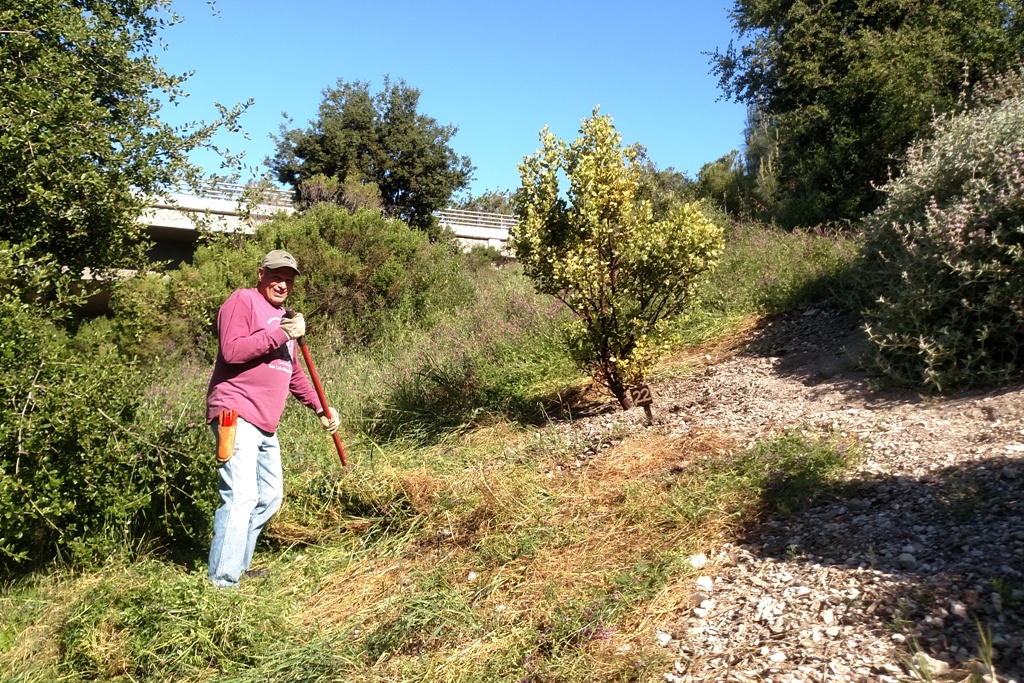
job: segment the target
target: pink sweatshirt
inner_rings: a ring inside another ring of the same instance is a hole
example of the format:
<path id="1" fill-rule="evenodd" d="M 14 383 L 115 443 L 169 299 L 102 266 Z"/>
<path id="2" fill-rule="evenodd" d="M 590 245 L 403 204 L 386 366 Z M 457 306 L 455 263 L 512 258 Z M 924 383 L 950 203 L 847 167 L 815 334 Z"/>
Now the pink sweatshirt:
<path id="1" fill-rule="evenodd" d="M 241 289 L 232 293 L 219 310 L 217 321 L 219 349 L 207 396 L 207 422 L 215 420 L 222 409 L 234 409 L 246 421 L 269 433 L 275 433 L 289 392 L 303 404 L 317 411 L 321 410 L 321 404 L 295 355 L 297 343 L 278 327 L 285 309 L 272 305 L 255 289 Z"/>

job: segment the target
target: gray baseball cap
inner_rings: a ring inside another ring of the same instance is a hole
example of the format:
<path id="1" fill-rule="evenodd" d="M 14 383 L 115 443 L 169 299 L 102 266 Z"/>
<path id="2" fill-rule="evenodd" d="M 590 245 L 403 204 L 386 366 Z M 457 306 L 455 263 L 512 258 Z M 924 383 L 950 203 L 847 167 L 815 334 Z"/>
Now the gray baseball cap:
<path id="1" fill-rule="evenodd" d="M 264 258 L 261 265 L 262 268 L 271 269 L 286 267 L 293 269 L 296 274 L 300 274 L 296 260 L 289 252 L 282 250 L 271 250 Z"/>

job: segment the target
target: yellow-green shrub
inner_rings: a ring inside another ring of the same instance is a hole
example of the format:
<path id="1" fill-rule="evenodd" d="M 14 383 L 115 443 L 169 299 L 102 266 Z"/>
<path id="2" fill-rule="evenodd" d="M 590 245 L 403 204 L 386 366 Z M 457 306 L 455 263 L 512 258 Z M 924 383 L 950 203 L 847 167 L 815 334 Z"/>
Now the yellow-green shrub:
<path id="1" fill-rule="evenodd" d="M 680 310 L 696 286 L 699 277 L 714 266 L 722 250 L 722 229 L 695 203 L 676 207 L 665 220 L 654 220 L 650 201 L 638 197 L 646 173 L 640 146 L 624 147 L 610 117 L 595 112 L 581 124 L 580 137 L 570 144 L 558 139 L 545 128 L 541 133 L 542 149 L 519 166 L 522 185 L 514 199 L 519 222 L 512 232 L 512 242 L 517 258 L 539 291 L 558 297 L 575 316 L 565 330 L 570 351 L 578 366 L 609 389 L 625 409 L 631 406 L 629 388 L 639 384 L 662 352 L 662 323 Z M 570 184 L 563 197 L 559 185 L 559 175 L 564 173 Z"/>

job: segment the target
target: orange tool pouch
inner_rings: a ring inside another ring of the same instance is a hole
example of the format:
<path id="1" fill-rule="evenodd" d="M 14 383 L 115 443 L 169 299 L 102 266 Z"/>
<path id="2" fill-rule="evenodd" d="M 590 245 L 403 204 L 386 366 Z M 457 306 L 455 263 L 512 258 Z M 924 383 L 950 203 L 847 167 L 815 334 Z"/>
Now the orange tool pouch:
<path id="1" fill-rule="evenodd" d="M 219 419 L 219 423 L 217 453 L 217 460 L 219 464 L 227 462 L 231 457 L 233 452 L 236 434 L 236 420 L 238 415 L 237 411 L 230 409 L 224 409 L 220 411 Z"/>

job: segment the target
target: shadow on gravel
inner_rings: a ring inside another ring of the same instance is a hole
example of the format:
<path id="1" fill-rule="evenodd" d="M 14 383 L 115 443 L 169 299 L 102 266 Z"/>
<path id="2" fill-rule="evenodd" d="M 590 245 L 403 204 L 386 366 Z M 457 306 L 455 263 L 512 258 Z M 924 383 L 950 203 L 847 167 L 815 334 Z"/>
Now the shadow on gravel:
<path id="1" fill-rule="evenodd" d="M 781 515 L 767 499 L 761 524 L 742 530 L 737 541 L 751 553 L 774 561 L 848 570 L 863 587 L 853 607 L 875 617 L 932 655 L 954 664 L 979 657 L 979 629 L 990 631 L 996 672 L 1021 678 L 1024 673 L 1024 459 L 1007 456 L 990 458 L 933 472 L 922 479 L 877 475 L 866 480 L 816 485 L 814 498 L 789 515 Z"/>
<path id="2" fill-rule="evenodd" d="M 752 356 L 779 358 L 774 370 L 780 375 L 795 378 L 808 387 L 827 382 L 840 390 L 862 392 L 866 389 L 868 374 L 861 369 L 857 360 L 868 350 L 869 342 L 861 320 L 856 317 L 832 308 L 813 306 L 800 311 L 781 314 L 767 320 L 754 332 L 753 337 L 742 353 Z M 888 400 L 911 401 L 918 400 L 915 392 L 900 392 L 890 396 Z"/>

